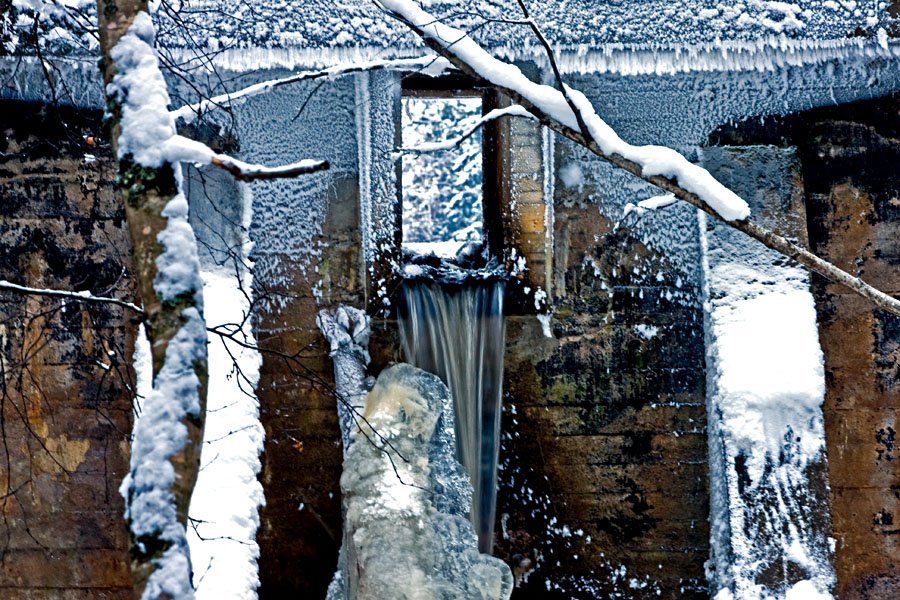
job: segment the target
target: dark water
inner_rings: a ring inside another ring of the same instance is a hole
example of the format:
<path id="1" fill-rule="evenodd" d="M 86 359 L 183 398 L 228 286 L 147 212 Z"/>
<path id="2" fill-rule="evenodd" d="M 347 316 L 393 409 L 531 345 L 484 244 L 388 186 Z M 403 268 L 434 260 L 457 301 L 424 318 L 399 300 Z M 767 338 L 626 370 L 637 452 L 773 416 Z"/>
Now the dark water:
<path id="1" fill-rule="evenodd" d="M 400 312 L 400 332 L 407 361 L 415 366 L 436 374 L 448 385 L 454 402 L 457 457 L 470 475 L 474 490 L 471 519 L 479 538 L 479 547 L 482 552 L 490 552 L 492 547 L 496 497 L 505 332 L 503 313 L 504 282 L 492 281 L 443 286 L 433 281 L 405 282 L 403 291 L 405 306 Z"/>

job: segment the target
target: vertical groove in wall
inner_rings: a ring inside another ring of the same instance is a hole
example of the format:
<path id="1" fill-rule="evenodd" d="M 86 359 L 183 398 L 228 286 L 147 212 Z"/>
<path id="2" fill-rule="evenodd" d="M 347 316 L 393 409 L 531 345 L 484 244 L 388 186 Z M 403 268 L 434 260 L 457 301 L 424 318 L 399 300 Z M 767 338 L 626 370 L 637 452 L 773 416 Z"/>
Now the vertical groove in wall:
<path id="1" fill-rule="evenodd" d="M 369 90 L 370 76 L 366 70 L 355 74 L 355 112 L 357 139 L 358 173 L 360 224 L 362 239 L 361 267 L 364 272 L 371 274 L 371 267 L 374 257 L 372 235 L 371 190 L 371 111 Z M 369 284 L 363 286 L 366 305 L 368 305 Z"/>

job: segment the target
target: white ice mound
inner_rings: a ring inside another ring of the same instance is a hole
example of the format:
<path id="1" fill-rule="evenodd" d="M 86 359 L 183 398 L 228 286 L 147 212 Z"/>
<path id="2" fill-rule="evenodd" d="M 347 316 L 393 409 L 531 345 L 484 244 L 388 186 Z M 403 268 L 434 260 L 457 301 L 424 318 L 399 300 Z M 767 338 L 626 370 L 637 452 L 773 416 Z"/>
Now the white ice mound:
<path id="1" fill-rule="evenodd" d="M 438 377 L 406 364 L 393 364 L 382 372 L 366 400 L 364 415 L 353 433 L 354 441 L 346 453 L 341 483 L 345 515 L 341 565 L 329 589 L 328 600 L 434 600 L 508 600 L 514 583 L 509 567 L 501 560 L 478 552 L 476 534 L 466 515 L 472 489 L 454 455 L 452 413 L 445 410 L 450 404 L 449 391 Z"/>

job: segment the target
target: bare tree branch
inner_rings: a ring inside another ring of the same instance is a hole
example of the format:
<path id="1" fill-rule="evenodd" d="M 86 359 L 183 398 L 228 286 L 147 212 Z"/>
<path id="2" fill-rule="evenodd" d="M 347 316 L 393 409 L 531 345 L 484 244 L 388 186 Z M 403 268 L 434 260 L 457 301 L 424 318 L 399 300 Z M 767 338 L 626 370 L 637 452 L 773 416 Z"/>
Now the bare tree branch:
<path id="1" fill-rule="evenodd" d="M 48 296 L 66 298 L 82 302 L 99 303 L 109 303 L 121 306 L 129 309 L 139 314 L 143 314 L 142 309 L 136 305 L 130 302 L 116 298 L 97 296 L 92 295 L 88 292 L 78 292 L 63 290 L 57 290 L 38 288 L 32 288 L 18 285 L 4 280 L 0 280 L 0 290 L 8 291 L 21 294 L 27 294 Z"/>
<path id="2" fill-rule="evenodd" d="M 622 142 L 600 118 L 584 96 L 570 91 L 565 94 L 547 86 L 539 86 L 526 78 L 517 67 L 492 57 L 463 32 L 441 25 L 434 25 L 434 18 L 411 0 L 376 0 L 376 4 L 409 27 L 422 38 L 423 42 L 458 68 L 471 76 L 484 79 L 536 116 L 542 124 L 626 171 L 669 192 L 798 263 L 870 300 L 877 306 L 900 316 L 900 301 L 890 296 L 777 234 L 743 217 L 727 218 L 709 203 L 712 193 L 702 197 L 697 193 L 706 186 L 697 186 L 695 181 L 690 182 L 695 191 L 689 190 L 677 176 L 686 174 L 683 167 L 673 176 L 654 174 L 648 160 L 637 161 L 652 151 L 666 150 L 670 157 L 677 155 L 673 150 L 656 147 L 635 148 Z M 563 120 L 587 125 L 590 135 L 586 135 Z M 562 104 L 574 106 L 572 115 L 565 115 L 555 109 Z M 707 172 L 697 167 L 694 175 Z M 552 51 L 547 44 L 545 48 L 552 56 Z M 597 130 L 606 135 L 597 136 Z M 416 23 L 433 23 L 424 26 Z M 597 140 L 603 140 L 603 148 Z"/>
<path id="3" fill-rule="evenodd" d="M 402 147 L 398 149 L 398 153 L 421 154 L 453 149 L 458 147 L 487 123 L 504 116 L 514 116 L 535 119 L 535 116 L 529 112 L 524 107 L 517 105 L 513 105 L 508 107 L 491 110 L 486 114 L 478 118 L 471 127 L 458 137 L 436 142 L 424 143 L 417 146 L 407 147 Z"/>

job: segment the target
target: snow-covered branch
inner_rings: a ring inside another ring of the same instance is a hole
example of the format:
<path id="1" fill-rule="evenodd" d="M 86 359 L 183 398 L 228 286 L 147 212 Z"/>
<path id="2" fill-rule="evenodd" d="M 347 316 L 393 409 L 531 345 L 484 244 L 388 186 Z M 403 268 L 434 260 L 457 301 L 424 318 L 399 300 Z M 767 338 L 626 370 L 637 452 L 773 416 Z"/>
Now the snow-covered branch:
<path id="1" fill-rule="evenodd" d="M 77 292 L 73 291 L 38 288 L 34 288 L 18 285 L 4 280 L 0 280 L 0 290 L 29 295 L 38 295 L 54 297 L 67 298 L 82 302 L 115 304 L 129 309 L 138 313 L 143 313 L 142 309 L 133 303 L 123 300 L 109 297 L 95 296 L 86 291 Z"/>
<path id="2" fill-rule="evenodd" d="M 246 182 L 256 180 L 283 178 L 290 178 L 323 170 L 327 170 L 330 166 L 328 161 L 308 159 L 277 167 L 270 167 L 244 162 L 226 155 L 218 154 L 210 160 L 210 164 L 218 167 L 232 174 L 235 179 Z"/>
<path id="3" fill-rule="evenodd" d="M 134 162 L 146 168 L 161 168 L 164 164 L 185 162 L 214 165 L 229 172 L 237 179 L 244 181 L 292 177 L 330 168 L 328 161 L 306 160 L 283 166 L 271 167 L 246 163 L 230 156 L 217 153 L 204 144 L 177 134 L 173 116 L 167 109 L 169 98 L 156 55 L 149 43 L 154 32 L 150 30 L 125 36 L 110 52 L 119 64 L 119 70 L 106 92 L 121 105 L 121 133 L 116 141 L 119 158 L 131 157 Z"/>
<path id="4" fill-rule="evenodd" d="M 250 181 L 264 179 L 289 178 L 330 168 L 328 161 L 307 159 L 281 166 L 271 167 L 245 162 L 225 154 L 217 153 L 203 143 L 176 134 L 169 137 L 157 145 L 153 150 L 155 160 L 163 162 L 186 162 L 201 165 L 212 165 L 227 171 L 236 179 L 242 181 Z"/>
<path id="5" fill-rule="evenodd" d="M 196 118 L 214 108 L 233 106 L 250 98 L 270 91 L 275 88 L 300 82 L 323 78 L 332 79 L 349 74 L 366 71 L 384 70 L 405 71 L 418 71 L 424 74 L 434 76 L 438 75 L 450 64 L 441 56 L 424 56 L 417 58 L 386 60 L 341 64 L 320 70 L 301 72 L 284 78 L 270 80 L 255 84 L 234 92 L 222 94 L 191 105 L 186 105 L 170 112 L 172 117 L 190 123 Z"/>
<path id="6" fill-rule="evenodd" d="M 479 118 L 460 136 L 437 142 L 422 143 L 416 146 L 399 148 L 398 152 L 403 153 L 420 154 L 448 150 L 459 147 L 463 142 L 474 134 L 485 124 L 503 116 L 514 116 L 535 119 L 536 117 L 520 105 L 513 105 L 505 108 L 494 109 Z"/>
<path id="7" fill-rule="evenodd" d="M 769 247 L 827 278 L 842 285 L 868 299 L 884 310 L 900 315 L 900 301 L 882 292 L 795 244 L 749 220 L 750 211 L 747 203 L 716 180 L 708 171 L 690 162 L 675 150 L 660 146 L 634 146 L 623 141 L 610 126 L 601 119 L 583 93 L 565 85 L 565 92 L 533 82 L 515 66 L 491 56 L 464 32 L 446 25 L 424 10 L 415 0 L 375 0 L 376 5 L 411 28 L 432 49 L 465 73 L 486 80 L 537 117 L 542 124 L 591 151 L 598 156 L 714 216 Z M 545 48 L 552 57 L 552 51 L 547 44 Z"/>
<path id="8" fill-rule="evenodd" d="M 585 138 L 591 140 L 591 134 L 580 112 L 568 92 L 568 89 L 563 80 L 553 51 L 549 42 L 530 14 L 524 0 L 518 0 L 518 4 L 523 13 L 526 23 L 533 32 L 546 52 L 552 70 L 559 89 L 576 118 L 580 131 Z"/>
<path id="9" fill-rule="evenodd" d="M 674 194 L 667 194 L 653 197 L 640 201 L 636 204 L 630 202 L 625 205 L 622 217 L 626 217 L 630 214 L 634 213 L 639 217 L 644 215 L 648 211 L 654 211 L 658 209 L 664 208 L 674 204 L 677 200 Z"/>

